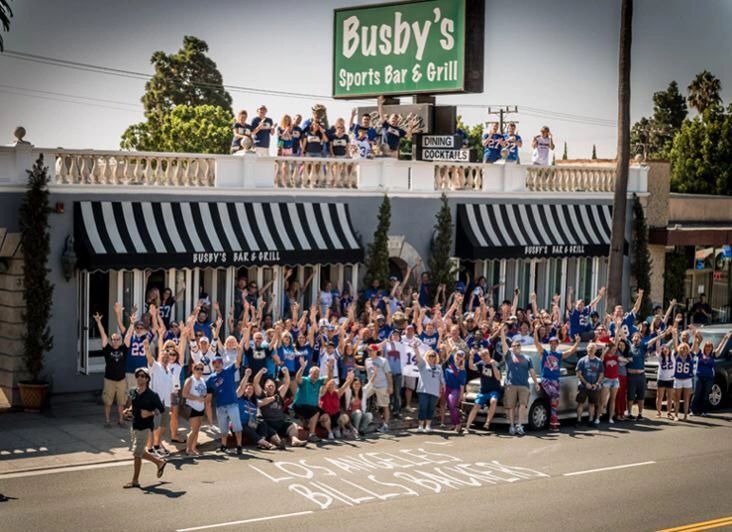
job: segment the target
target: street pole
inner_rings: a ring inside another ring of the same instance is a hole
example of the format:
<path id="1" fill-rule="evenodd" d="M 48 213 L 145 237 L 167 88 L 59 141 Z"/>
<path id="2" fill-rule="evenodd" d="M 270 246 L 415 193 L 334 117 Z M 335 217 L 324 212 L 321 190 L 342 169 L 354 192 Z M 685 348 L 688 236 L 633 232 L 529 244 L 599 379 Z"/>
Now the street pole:
<path id="1" fill-rule="evenodd" d="M 630 82 L 633 0 L 622 0 L 619 55 L 617 158 L 612 225 L 612 232 L 608 270 L 607 301 L 608 307 L 611 311 L 617 304 L 622 304 L 625 236 L 630 146 Z"/>

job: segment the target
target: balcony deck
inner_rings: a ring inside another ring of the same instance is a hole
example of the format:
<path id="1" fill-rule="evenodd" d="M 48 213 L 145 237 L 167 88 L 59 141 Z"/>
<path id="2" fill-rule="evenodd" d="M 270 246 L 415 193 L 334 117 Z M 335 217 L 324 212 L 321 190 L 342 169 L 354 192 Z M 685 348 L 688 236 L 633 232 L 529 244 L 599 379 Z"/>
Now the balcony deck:
<path id="1" fill-rule="evenodd" d="M 258 191 L 337 190 L 339 194 L 347 194 L 351 191 L 414 192 L 424 193 L 446 191 L 487 193 L 612 194 L 615 183 L 615 167 L 606 164 L 580 166 L 576 165 L 542 167 L 522 164 L 455 163 L 407 161 L 388 158 L 370 159 L 349 159 L 282 157 L 259 157 L 253 154 L 239 155 L 219 155 L 36 148 L 26 143 L 0 148 L 0 186 L 25 184 L 25 172 L 42 153 L 51 173 L 51 187 L 57 189 L 69 185 L 92 189 L 115 186 L 152 187 L 163 193 L 167 188 L 234 189 Z M 647 166 L 635 165 L 630 168 L 628 192 L 647 192 Z"/>

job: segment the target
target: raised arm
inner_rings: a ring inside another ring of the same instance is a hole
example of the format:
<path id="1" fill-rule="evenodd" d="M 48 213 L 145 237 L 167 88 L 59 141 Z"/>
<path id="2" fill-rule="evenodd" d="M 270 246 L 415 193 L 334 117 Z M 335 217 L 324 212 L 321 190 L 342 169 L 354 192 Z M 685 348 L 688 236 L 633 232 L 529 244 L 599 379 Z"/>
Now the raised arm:
<path id="1" fill-rule="evenodd" d="M 305 357 L 300 356 L 302 357 L 299 357 L 299 367 L 297 371 L 295 376 L 295 380 L 298 385 L 301 383 L 305 367 L 306 367 L 306 364 Z"/>
<path id="2" fill-rule="evenodd" d="M 500 326 L 500 335 L 502 348 L 504 357 L 507 357 L 510 353 L 506 337 L 506 329 L 505 327 L 502 323 Z"/>
<path id="3" fill-rule="evenodd" d="M 114 311 L 118 329 L 121 335 L 125 335 L 128 329 L 124 326 L 122 317 L 124 309 L 119 302 L 115 302 L 114 307 Z"/>
<path id="4" fill-rule="evenodd" d="M 288 390 L 290 389 L 291 379 L 288 368 L 285 365 L 282 369 L 283 378 L 282 383 L 279 388 L 278 392 L 283 400 L 287 394 Z"/>
<path id="5" fill-rule="evenodd" d="M 342 384 L 338 390 L 338 393 L 339 397 L 342 397 L 346 390 L 349 389 L 354 379 L 354 370 L 352 369 L 348 371 L 347 376 L 344 383 Z"/>
<path id="6" fill-rule="evenodd" d="M 571 356 L 576 352 L 579 346 L 580 342 L 580 337 L 579 335 L 575 335 L 574 339 L 575 341 L 573 345 L 561 355 L 563 360 L 570 357 Z"/>
<path id="7" fill-rule="evenodd" d="M 727 332 L 720 342 L 716 348 L 713 353 L 715 358 L 719 358 L 723 353 L 724 348 L 728 342 L 728 341 L 731 335 L 732 337 L 732 332 Z"/>
<path id="8" fill-rule="evenodd" d="M 663 321 L 664 323 L 668 324 L 668 321 L 677 303 L 676 299 L 672 299 L 669 303 L 669 306 L 664 316 Z"/>
<path id="9" fill-rule="evenodd" d="M 567 312 L 571 312 L 573 310 L 573 306 L 574 300 L 573 302 L 574 291 L 573 287 L 570 286 L 568 290 L 567 295 L 566 308 Z"/>
<path id="10" fill-rule="evenodd" d="M 252 373 L 250 368 L 246 368 L 244 375 L 241 380 L 236 392 L 237 397 L 243 396 L 245 389 L 248 384 Z"/>
<path id="11" fill-rule="evenodd" d="M 535 321 L 533 334 L 534 344 L 536 349 L 538 353 L 542 353 L 544 349 L 542 345 L 538 336 L 539 327 Z"/>
<path id="12" fill-rule="evenodd" d="M 134 324 L 136 320 L 136 313 L 133 309 L 133 312 L 129 316 L 130 325 L 126 330 L 124 342 L 127 348 L 129 348 L 131 344 L 131 340 L 134 330 Z"/>
<path id="13" fill-rule="evenodd" d="M 604 296 L 606 291 L 606 287 L 601 287 L 597 295 L 589 304 L 590 307 L 594 308 L 600 301 Z"/>
<path id="14" fill-rule="evenodd" d="M 103 316 L 97 312 L 93 316 L 97 326 L 100 336 L 102 348 L 106 347 L 108 344 L 108 338 L 105 331 L 104 327 L 101 322 Z"/>
<path id="15" fill-rule="evenodd" d="M 255 376 L 253 382 L 255 393 L 258 396 L 262 394 L 262 389 L 260 385 L 260 382 L 263 376 L 266 374 L 267 370 L 266 368 L 263 368 L 259 370 L 259 371 Z"/>
<path id="16" fill-rule="evenodd" d="M 640 310 L 644 293 L 644 289 L 638 289 L 637 294 L 638 294 L 634 305 L 632 309 L 633 314 L 637 314 Z"/>

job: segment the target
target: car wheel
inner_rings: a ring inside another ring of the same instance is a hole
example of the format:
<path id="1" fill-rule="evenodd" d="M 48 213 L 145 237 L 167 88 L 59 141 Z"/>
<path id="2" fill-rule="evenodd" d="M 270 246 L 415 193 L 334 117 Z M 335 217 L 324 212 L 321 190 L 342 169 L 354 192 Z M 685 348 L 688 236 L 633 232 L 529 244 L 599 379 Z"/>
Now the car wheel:
<path id="1" fill-rule="evenodd" d="M 535 430 L 545 430 L 548 428 L 550 415 L 549 406 L 544 400 L 536 400 L 530 407 L 528 415 L 528 421 L 530 429 Z"/>
<path id="2" fill-rule="evenodd" d="M 722 404 L 724 400 L 723 383 L 719 381 L 715 381 L 712 386 L 708 399 L 710 404 L 714 409 L 719 408 Z"/>

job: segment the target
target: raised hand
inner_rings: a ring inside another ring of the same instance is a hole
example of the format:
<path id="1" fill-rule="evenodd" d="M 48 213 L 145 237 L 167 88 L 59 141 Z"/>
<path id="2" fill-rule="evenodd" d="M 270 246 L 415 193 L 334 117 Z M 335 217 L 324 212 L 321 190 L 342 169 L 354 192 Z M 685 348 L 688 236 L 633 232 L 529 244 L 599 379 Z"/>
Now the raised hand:
<path id="1" fill-rule="evenodd" d="M 102 315 L 97 312 L 93 315 L 93 319 L 97 322 L 100 322 L 102 318 Z"/>
<path id="2" fill-rule="evenodd" d="M 251 376 L 252 372 L 251 368 L 246 368 L 244 375 L 245 378 L 249 378 Z"/>

